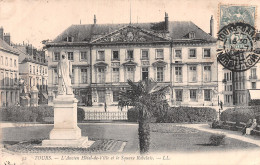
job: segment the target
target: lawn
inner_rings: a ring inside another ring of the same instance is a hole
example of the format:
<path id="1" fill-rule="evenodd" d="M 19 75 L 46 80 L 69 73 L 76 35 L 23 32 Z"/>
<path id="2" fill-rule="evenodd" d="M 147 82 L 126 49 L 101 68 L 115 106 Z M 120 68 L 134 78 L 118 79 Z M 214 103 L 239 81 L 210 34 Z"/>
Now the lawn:
<path id="1" fill-rule="evenodd" d="M 191 152 L 206 151 L 223 151 L 237 149 L 252 148 L 256 148 L 257 146 L 253 144 L 237 140 L 236 139 L 226 138 L 226 142 L 225 145 L 217 146 L 212 146 L 208 145 L 210 135 L 212 135 L 211 133 L 203 132 L 192 128 L 188 128 L 168 123 L 162 123 L 158 124 L 150 124 L 151 130 L 151 143 L 150 152 L 174 152 L 187 151 Z M 104 144 L 110 146 L 107 144 L 118 142 L 126 142 L 126 145 L 123 151 L 125 153 L 139 153 L 138 144 L 138 124 L 118 123 L 90 123 L 88 124 L 79 124 L 80 129 L 81 128 L 83 136 L 88 136 L 89 138 L 97 141 L 96 146 Z M 49 133 L 53 127 L 53 125 L 43 125 L 41 126 L 10 127 L 2 129 L 3 136 L 2 139 L 6 145 L 15 142 L 28 141 L 34 139 L 44 139 L 48 138 Z"/>

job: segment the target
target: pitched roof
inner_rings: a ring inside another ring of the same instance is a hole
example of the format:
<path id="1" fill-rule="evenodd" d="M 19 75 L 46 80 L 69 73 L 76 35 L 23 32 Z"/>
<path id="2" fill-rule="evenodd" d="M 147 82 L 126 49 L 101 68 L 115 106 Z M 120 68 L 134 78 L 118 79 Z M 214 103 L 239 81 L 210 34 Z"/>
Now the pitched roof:
<path id="1" fill-rule="evenodd" d="M 19 54 L 14 48 L 9 45 L 4 41 L 0 38 L 0 49 L 4 50 L 5 51 L 9 52 L 13 54 L 19 55 Z"/>
<path id="2" fill-rule="evenodd" d="M 54 43 L 58 43 L 66 41 L 67 36 L 68 37 L 73 37 L 73 42 L 90 42 L 100 37 L 104 36 L 121 28 L 128 26 L 129 24 L 82 24 L 78 25 L 72 25 L 69 27 L 52 41 Z M 192 22 L 190 21 L 170 21 L 169 24 L 169 36 L 172 40 L 192 40 L 188 37 L 190 32 L 195 32 L 195 38 L 191 39 L 193 40 L 202 40 L 207 41 L 214 42 L 217 40 L 216 39 L 207 33 L 205 32 Z M 156 33 L 160 33 L 163 31 L 162 26 L 163 25 L 164 25 L 163 21 L 158 23 L 145 23 L 131 24 L 131 26 L 139 27 L 146 30 Z"/>

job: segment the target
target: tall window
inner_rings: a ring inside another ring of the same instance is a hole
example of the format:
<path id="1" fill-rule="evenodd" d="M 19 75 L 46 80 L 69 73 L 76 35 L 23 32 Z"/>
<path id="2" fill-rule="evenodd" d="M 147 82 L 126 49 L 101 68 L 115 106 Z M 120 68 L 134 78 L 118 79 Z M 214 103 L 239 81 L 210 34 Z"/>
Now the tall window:
<path id="1" fill-rule="evenodd" d="M 5 60 L 5 65 L 8 66 L 8 57 L 6 57 Z"/>
<path id="2" fill-rule="evenodd" d="M 30 69 L 30 73 L 32 73 L 32 66 L 30 64 L 29 69 Z"/>
<path id="3" fill-rule="evenodd" d="M 197 82 L 197 67 L 195 66 L 189 66 L 189 82 Z"/>
<path id="4" fill-rule="evenodd" d="M 119 100 L 119 91 L 113 91 L 113 102 L 118 102 Z"/>
<path id="5" fill-rule="evenodd" d="M 58 69 L 54 68 L 54 82 L 52 83 L 57 84 L 58 84 L 58 75 L 57 70 Z"/>
<path id="6" fill-rule="evenodd" d="M 127 72 L 127 79 L 132 80 L 130 81 L 134 81 L 134 67 L 128 67 L 126 68 Z"/>
<path id="7" fill-rule="evenodd" d="M 105 81 L 105 68 L 97 68 L 97 83 L 104 83 Z"/>
<path id="8" fill-rule="evenodd" d="M 190 49 L 189 52 L 189 57 L 192 58 L 196 58 L 196 49 Z"/>
<path id="9" fill-rule="evenodd" d="M 148 50 L 141 50 L 141 59 L 144 60 L 148 60 L 149 59 L 149 55 Z"/>
<path id="10" fill-rule="evenodd" d="M 87 69 L 81 69 L 81 83 L 87 83 Z"/>
<path id="11" fill-rule="evenodd" d="M 18 83 L 17 80 L 18 82 L 17 74 L 16 72 L 15 75 L 14 81 L 16 85 Z"/>
<path id="12" fill-rule="evenodd" d="M 14 85 L 13 82 L 13 73 L 10 73 L 10 84 L 11 86 Z"/>
<path id="13" fill-rule="evenodd" d="M 98 51 L 97 54 L 97 60 L 102 61 L 106 60 L 105 59 L 105 51 Z"/>
<path id="14" fill-rule="evenodd" d="M 0 81 L 1 86 L 4 86 L 4 81 L 5 83 L 4 78 L 4 73 L 5 72 L 1 71 L 0 79 L 1 83 Z"/>
<path id="15" fill-rule="evenodd" d="M 203 48 L 204 58 L 210 58 L 211 57 L 211 53 L 209 48 L 205 48 L 204 50 Z"/>
<path id="16" fill-rule="evenodd" d="M 68 60 L 74 61 L 72 60 L 74 60 L 74 56 L 73 52 L 68 52 Z"/>
<path id="17" fill-rule="evenodd" d="M 113 70 L 112 75 L 113 82 L 119 82 L 119 68 L 112 68 L 112 72 Z"/>
<path id="18" fill-rule="evenodd" d="M 3 57 L 4 56 L 1 56 L 0 61 L 1 65 L 3 65 L 4 64 Z"/>
<path id="19" fill-rule="evenodd" d="M 164 59 L 164 53 L 163 49 L 156 49 L 156 59 Z"/>
<path id="20" fill-rule="evenodd" d="M 175 57 L 178 58 L 182 58 L 182 50 L 180 49 L 176 49 L 175 52 Z"/>
<path id="21" fill-rule="evenodd" d="M 157 67 L 157 81 L 159 82 L 163 82 L 164 78 L 163 69 L 163 67 Z"/>
<path id="22" fill-rule="evenodd" d="M 97 91 L 98 95 L 98 102 L 103 103 L 105 102 L 105 90 L 99 90 L 101 91 Z"/>
<path id="23" fill-rule="evenodd" d="M 6 72 L 5 77 L 5 83 L 7 84 L 4 84 L 8 86 L 9 84 L 9 74 L 10 73 Z"/>
<path id="24" fill-rule="evenodd" d="M 256 89 L 256 82 L 252 82 L 251 85 L 252 85 L 252 89 Z"/>
<path id="25" fill-rule="evenodd" d="M 143 67 L 142 70 L 142 80 L 148 79 L 149 75 L 149 71 L 148 67 Z"/>
<path id="26" fill-rule="evenodd" d="M 251 68 L 251 77 L 252 79 L 256 79 L 256 68 Z"/>
<path id="27" fill-rule="evenodd" d="M 127 50 L 127 60 L 133 60 L 134 58 L 134 54 L 133 50 Z"/>
<path id="28" fill-rule="evenodd" d="M 182 76 L 183 78 L 182 73 L 182 67 L 175 67 L 175 82 L 181 83 L 182 81 Z"/>
<path id="29" fill-rule="evenodd" d="M 190 100 L 192 101 L 196 101 L 197 99 L 197 90 L 195 89 L 191 89 L 190 92 Z"/>
<path id="30" fill-rule="evenodd" d="M 211 101 L 211 90 L 209 89 L 205 89 L 204 92 L 204 101 Z"/>
<path id="31" fill-rule="evenodd" d="M 35 74 L 35 66 L 33 66 L 33 74 Z"/>
<path id="32" fill-rule="evenodd" d="M 12 58 L 10 58 L 10 67 L 12 67 L 13 63 Z"/>
<path id="33" fill-rule="evenodd" d="M 73 85 L 75 82 L 75 78 L 74 73 L 75 75 L 75 71 L 76 70 L 72 69 L 71 82 Z"/>
<path id="34" fill-rule="evenodd" d="M 204 66 L 204 73 L 203 71 L 204 82 L 210 82 L 211 80 L 211 66 Z"/>
<path id="35" fill-rule="evenodd" d="M 119 51 L 118 50 L 114 50 L 113 52 L 112 50 L 112 60 L 119 60 Z"/>
<path id="36" fill-rule="evenodd" d="M 83 60 L 87 60 L 87 52 L 80 52 L 80 59 Z"/>
<path id="37" fill-rule="evenodd" d="M 54 52 L 54 61 L 59 61 L 60 59 L 60 52 Z"/>
<path id="38" fill-rule="evenodd" d="M 175 91 L 176 97 L 176 101 L 182 101 L 183 95 L 183 90 L 181 89 L 176 89 Z"/>

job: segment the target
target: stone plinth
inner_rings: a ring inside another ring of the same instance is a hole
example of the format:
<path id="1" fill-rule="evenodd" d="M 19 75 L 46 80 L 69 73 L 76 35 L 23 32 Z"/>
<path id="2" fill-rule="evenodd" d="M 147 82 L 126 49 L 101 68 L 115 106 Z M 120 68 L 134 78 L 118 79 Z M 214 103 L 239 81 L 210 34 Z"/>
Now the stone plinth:
<path id="1" fill-rule="evenodd" d="M 87 143 L 88 139 L 87 137 L 81 137 L 81 130 L 77 125 L 77 104 L 78 100 L 73 96 L 75 95 L 58 95 L 56 99 L 53 101 L 54 105 L 54 127 L 50 133 L 49 140 L 44 140 L 42 143 L 43 146 L 54 147 L 59 147 L 57 146 L 64 147 L 64 146 L 71 147 L 79 147 Z"/>

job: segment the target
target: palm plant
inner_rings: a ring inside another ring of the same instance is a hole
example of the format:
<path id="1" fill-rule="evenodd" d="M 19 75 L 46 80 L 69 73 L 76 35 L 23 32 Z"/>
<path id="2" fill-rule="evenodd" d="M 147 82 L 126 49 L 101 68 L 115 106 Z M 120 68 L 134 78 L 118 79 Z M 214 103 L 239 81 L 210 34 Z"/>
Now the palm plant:
<path id="1" fill-rule="evenodd" d="M 138 130 L 139 140 L 140 153 L 143 154 L 148 152 L 149 151 L 150 139 L 150 129 L 149 124 L 151 117 L 155 114 L 161 113 L 162 111 L 167 109 L 169 107 L 167 102 L 165 99 L 165 93 L 169 86 L 158 86 L 156 82 L 151 79 L 145 79 L 147 80 L 140 81 L 137 83 L 135 83 L 128 79 L 128 83 L 130 87 L 130 90 L 120 92 L 119 106 L 123 107 L 124 106 L 134 106 L 135 108 L 138 112 L 138 120 L 139 126 Z"/>

